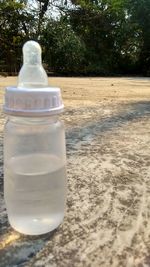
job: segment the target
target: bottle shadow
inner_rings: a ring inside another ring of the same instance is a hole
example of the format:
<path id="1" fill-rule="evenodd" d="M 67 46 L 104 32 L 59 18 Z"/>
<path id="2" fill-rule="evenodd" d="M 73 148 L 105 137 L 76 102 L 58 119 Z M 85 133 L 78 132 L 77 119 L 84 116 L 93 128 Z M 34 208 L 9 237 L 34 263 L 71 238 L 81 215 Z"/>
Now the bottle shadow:
<path id="1" fill-rule="evenodd" d="M 2 267 L 23 266 L 23 264 L 27 262 L 35 256 L 40 250 L 44 248 L 47 242 L 51 239 L 52 239 L 56 232 L 57 231 L 59 231 L 59 228 L 47 234 L 42 235 L 38 236 L 33 236 L 23 235 L 18 233 L 13 230 L 8 225 L 7 232 L 8 233 L 3 234 L 1 243 L 0 256 L 1 261 L 0 266 Z"/>

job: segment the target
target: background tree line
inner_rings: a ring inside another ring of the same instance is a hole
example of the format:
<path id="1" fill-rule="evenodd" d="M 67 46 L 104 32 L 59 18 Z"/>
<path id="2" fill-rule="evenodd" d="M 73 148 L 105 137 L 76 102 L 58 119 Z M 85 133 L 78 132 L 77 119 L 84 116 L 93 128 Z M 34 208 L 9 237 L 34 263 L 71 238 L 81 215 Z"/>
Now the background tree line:
<path id="1" fill-rule="evenodd" d="M 150 75 L 150 0 L 67 0 L 32 0 L 0 0 L 0 72 L 5 72 L 10 75 L 18 72 L 22 63 L 22 46 L 24 42 L 31 39 L 36 40 L 42 45 L 43 53 L 43 60 L 48 71 L 51 72 L 66 75 L 108 75 L 125 74 Z"/>

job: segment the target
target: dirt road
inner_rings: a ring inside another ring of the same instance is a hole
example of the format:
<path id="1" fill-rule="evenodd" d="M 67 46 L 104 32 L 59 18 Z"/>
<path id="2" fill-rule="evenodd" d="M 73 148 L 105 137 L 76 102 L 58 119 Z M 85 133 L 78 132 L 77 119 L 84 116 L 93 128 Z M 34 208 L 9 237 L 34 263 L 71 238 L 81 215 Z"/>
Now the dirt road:
<path id="1" fill-rule="evenodd" d="M 150 261 L 150 79 L 145 78 L 49 78 L 49 84 L 61 87 L 65 106 L 65 111 L 62 117 L 66 125 L 67 155 L 68 189 L 67 209 L 64 222 L 53 235 L 34 238 L 25 237 L 13 231 L 8 225 L 3 197 L 1 192 L 1 218 L 0 216 L 2 241 L 1 260 L 0 267 L 18 266 L 77 267 L 150 267 Z M 0 78 L 1 100 L 3 93 L 3 87 L 16 83 L 16 78 Z M 3 161 L 1 156 L 1 181 L 3 177 L 2 165 Z M 2 131 L 5 118 L 1 120 L 1 133 Z M 2 150 L 2 137 L 1 139 L 1 152 Z"/>

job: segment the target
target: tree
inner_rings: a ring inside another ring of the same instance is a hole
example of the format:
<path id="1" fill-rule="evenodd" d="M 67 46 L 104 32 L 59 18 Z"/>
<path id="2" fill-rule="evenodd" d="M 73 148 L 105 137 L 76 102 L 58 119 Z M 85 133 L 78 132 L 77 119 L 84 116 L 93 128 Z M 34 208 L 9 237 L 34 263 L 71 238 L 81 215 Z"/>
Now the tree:
<path id="1" fill-rule="evenodd" d="M 140 46 L 139 60 L 138 63 L 139 72 L 142 72 L 143 74 L 150 75 L 150 0 L 129 0 L 128 3 L 128 9 L 130 13 L 131 19 L 131 23 L 133 23 L 137 25 L 137 38 L 139 42 Z"/>
<path id="2" fill-rule="evenodd" d="M 15 72 L 20 68 L 21 56 L 21 48 L 25 41 L 31 39 L 37 40 L 42 44 L 44 52 L 44 60 L 52 70 L 65 73 L 104 75 L 109 75 L 121 73 L 132 74 L 136 73 L 150 75 L 150 0 L 35 0 L 31 1 L 27 0 L 0 0 L 0 68 L 2 71 Z"/>
<path id="3" fill-rule="evenodd" d="M 82 40 L 85 43 L 88 53 L 87 57 L 88 61 L 86 64 L 87 66 L 87 72 L 93 72 L 96 74 L 107 74 L 105 75 L 116 73 L 130 72 L 134 73 L 136 70 L 139 58 L 141 42 L 140 30 L 136 23 L 132 20 L 129 5 L 127 0 L 79 0 L 71 2 L 75 4 L 76 8 L 69 10 L 69 22 L 72 26 L 77 35 L 79 35 Z"/>
<path id="4" fill-rule="evenodd" d="M 80 40 L 75 34 L 71 27 L 61 18 L 62 19 L 56 21 L 51 19 L 48 23 L 45 30 L 44 29 L 43 34 L 41 38 L 42 44 L 44 48 L 44 52 L 43 54 L 44 60 L 48 65 L 50 69 L 56 72 L 63 73 L 77 73 L 81 72 L 85 49 L 84 45 Z"/>
<path id="5" fill-rule="evenodd" d="M 32 20 L 32 16 L 25 11 L 25 5 L 24 1 L 15 1 L 7 0 L 9 1 L 1 0 L 0 3 L 0 40 L 1 46 L 0 51 L 1 65 L 3 65 L 5 71 L 5 67 L 8 72 L 17 72 L 20 65 L 21 53 L 21 48 L 23 44 L 24 41 L 29 39 L 30 33 L 30 24 Z"/>

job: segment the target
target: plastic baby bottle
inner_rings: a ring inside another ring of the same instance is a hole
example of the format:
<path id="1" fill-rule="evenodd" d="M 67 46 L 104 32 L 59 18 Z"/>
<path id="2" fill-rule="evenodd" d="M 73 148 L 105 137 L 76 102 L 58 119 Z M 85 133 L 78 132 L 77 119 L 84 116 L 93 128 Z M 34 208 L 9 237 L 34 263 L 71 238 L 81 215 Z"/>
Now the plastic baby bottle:
<path id="1" fill-rule="evenodd" d="M 24 234 L 35 235 L 43 234 L 54 230 L 63 221 L 66 197 L 66 160 L 65 133 L 63 124 L 59 119 L 59 115 L 63 110 L 63 106 L 60 89 L 48 86 L 48 79 L 41 62 L 41 49 L 38 43 L 34 41 L 27 41 L 23 48 L 23 65 L 19 74 L 17 87 L 7 87 L 5 94 L 4 112 L 9 116 L 5 126 L 4 135 L 4 195 L 9 221 L 12 227 L 19 232 Z"/>

